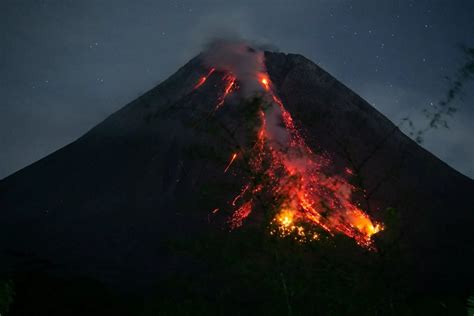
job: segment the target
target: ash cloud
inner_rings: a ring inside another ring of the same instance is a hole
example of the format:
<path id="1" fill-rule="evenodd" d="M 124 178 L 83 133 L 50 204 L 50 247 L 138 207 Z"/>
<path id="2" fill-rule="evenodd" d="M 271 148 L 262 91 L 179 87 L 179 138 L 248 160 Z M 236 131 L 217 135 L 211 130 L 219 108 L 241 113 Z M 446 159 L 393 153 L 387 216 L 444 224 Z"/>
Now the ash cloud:
<path id="1" fill-rule="evenodd" d="M 243 96 L 248 97 L 257 92 L 260 92 L 264 90 L 259 81 L 259 74 L 266 73 L 266 69 L 264 61 L 264 52 L 256 45 L 252 45 L 252 42 L 237 38 L 215 38 L 206 45 L 203 57 L 205 65 L 209 67 L 213 67 L 220 71 L 230 72 L 235 76 L 239 82 Z"/>
<path id="2" fill-rule="evenodd" d="M 208 67 L 213 67 L 220 71 L 229 72 L 235 75 L 239 83 L 242 95 L 245 98 L 257 95 L 262 96 L 262 101 L 272 105 L 266 110 L 266 131 L 270 141 L 283 150 L 288 147 L 290 136 L 283 123 L 281 109 L 273 102 L 272 98 L 263 86 L 260 80 L 264 77 L 269 79 L 266 69 L 264 57 L 263 45 L 243 39 L 238 36 L 227 35 L 227 37 L 215 38 L 206 44 L 203 56 L 204 63 Z"/>
<path id="3" fill-rule="evenodd" d="M 269 137 L 269 140 L 281 150 L 285 150 L 288 146 L 290 139 L 289 133 L 285 127 L 282 118 L 282 114 L 280 108 L 273 104 L 266 112 L 266 132 Z"/>

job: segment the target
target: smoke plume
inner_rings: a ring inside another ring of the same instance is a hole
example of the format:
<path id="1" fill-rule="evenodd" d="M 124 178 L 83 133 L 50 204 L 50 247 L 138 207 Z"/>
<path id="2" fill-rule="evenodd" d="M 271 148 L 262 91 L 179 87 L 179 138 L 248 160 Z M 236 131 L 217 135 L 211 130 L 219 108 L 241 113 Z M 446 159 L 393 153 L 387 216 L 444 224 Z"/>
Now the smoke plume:
<path id="1" fill-rule="evenodd" d="M 213 67 L 217 70 L 232 73 L 238 80 L 244 97 L 248 97 L 259 91 L 264 91 L 258 80 L 260 73 L 266 73 L 264 61 L 264 53 L 259 49 L 253 48 L 249 42 L 239 39 L 215 39 L 207 44 L 203 57 L 205 65 L 209 67 Z"/>

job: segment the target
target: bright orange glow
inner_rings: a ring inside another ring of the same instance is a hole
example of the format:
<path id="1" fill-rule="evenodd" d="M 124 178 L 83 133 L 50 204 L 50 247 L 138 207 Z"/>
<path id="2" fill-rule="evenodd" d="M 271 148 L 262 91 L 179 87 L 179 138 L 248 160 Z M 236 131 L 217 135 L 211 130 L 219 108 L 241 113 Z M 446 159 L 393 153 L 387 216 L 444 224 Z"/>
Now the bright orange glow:
<path id="1" fill-rule="evenodd" d="M 270 89 L 270 81 L 267 74 L 261 73 L 258 74 L 259 80 L 260 82 L 266 91 L 269 91 Z"/>
<path id="2" fill-rule="evenodd" d="M 297 224 L 297 218 L 298 213 L 292 209 L 282 209 L 275 217 L 272 222 L 273 227 L 270 231 L 270 235 L 277 235 L 281 237 L 287 237 L 292 235 L 294 240 L 301 242 L 306 242 L 319 239 L 319 235 L 313 231 L 308 231 L 302 226 Z"/>
<path id="3" fill-rule="evenodd" d="M 231 229 L 240 227 L 257 203 L 256 197 L 261 194 L 274 200 L 275 216 L 270 224 L 270 234 L 285 237 L 291 236 L 300 243 L 318 239 L 320 230 L 330 235 L 341 233 L 352 238 L 361 246 L 374 250 L 371 237 L 383 229 L 382 225 L 371 220 L 369 216 L 352 201 L 352 192 L 357 189 L 344 177 L 350 177 L 354 175 L 350 168 L 344 168 L 342 175 L 328 175 L 326 171 L 332 162 L 327 156 L 313 153 L 298 129 L 291 115 L 285 108 L 282 102 L 271 89 L 271 82 L 267 73 L 257 73 L 257 78 L 266 92 L 264 98 L 269 105 L 261 108 L 258 113 L 260 124 L 255 130 L 256 140 L 248 150 L 250 167 L 252 171 L 250 178 L 230 204 L 236 208 L 229 222 Z M 224 85 L 224 92 L 218 99 L 216 110 L 222 106 L 227 95 L 232 91 L 237 79 L 233 74 L 228 73 L 223 77 Z M 223 172 L 226 173 L 239 155 L 235 152 Z"/>
<path id="4" fill-rule="evenodd" d="M 284 209 L 276 216 L 277 221 L 284 227 L 289 227 L 294 221 L 294 213 L 293 211 Z"/>
<path id="5" fill-rule="evenodd" d="M 234 153 L 231 158 L 231 159 L 226 167 L 224 171 L 224 173 L 226 173 L 234 161 L 237 157 L 237 153 Z"/>

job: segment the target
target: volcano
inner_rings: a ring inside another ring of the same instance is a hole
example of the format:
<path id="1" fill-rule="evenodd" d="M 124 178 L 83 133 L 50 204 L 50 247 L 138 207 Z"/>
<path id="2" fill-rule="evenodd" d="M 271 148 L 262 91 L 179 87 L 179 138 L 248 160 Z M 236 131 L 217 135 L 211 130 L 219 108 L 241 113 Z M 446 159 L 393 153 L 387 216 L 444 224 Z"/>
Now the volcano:
<path id="1" fill-rule="evenodd" d="M 351 250 L 338 259 L 372 263 L 374 256 L 387 258 L 394 247 L 405 264 L 401 273 L 415 284 L 416 292 L 428 287 L 467 290 L 472 285 L 474 260 L 474 208 L 470 199 L 474 191 L 474 182 L 451 168 L 402 133 L 399 128 L 360 97 L 315 64 L 301 55 L 259 51 L 242 45 L 237 53 L 214 47 L 194 58 L 164 82 L 110 116 L 79 139 L 50 155 L 0 181 L 0 269 L 5 273 L 40 271 L 62 276 L 80 275 L 96 279 L 106 284 L 140 292 L 148 289 L 159 280 L 178 275 L 214 274 L 213 265 L 176 244 L 196 242 L 211 231 L 224 239 L 256 230 L 261 236 L 251 242 L 265 244 L 262 239 L 291 241 L 289 248 L 331 243 L 333 239 L 344 239 Z M 240 251 L 239 257 L 258 258 L 258 252 Z M 332 244 L 325 248 L 326 255 L 339 250 Z M 397 269 L 398 264 L 388 262 L 384 269 Z M 217 242 L 206 240 L 201 247 Z"/>

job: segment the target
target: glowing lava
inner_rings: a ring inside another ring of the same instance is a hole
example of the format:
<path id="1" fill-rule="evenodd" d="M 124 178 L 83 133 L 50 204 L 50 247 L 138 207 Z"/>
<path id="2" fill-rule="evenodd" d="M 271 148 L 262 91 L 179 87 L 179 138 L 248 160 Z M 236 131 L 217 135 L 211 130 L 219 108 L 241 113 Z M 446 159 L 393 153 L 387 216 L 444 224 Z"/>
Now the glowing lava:
<path id="1" fill-rule="evenodd" d="M 231 92 L 235 85 L 236 79 L 236 77 L 232 74 L 226 74 L 224 77 L 225 85 L 225 89 L 223 94 L 219 99 L 217 104 L 215 110 L 217 110 L 223 105 L 228 94 L 231 93 Z"/>
<path id="2" fill-rule="evenodd" d="M 258 73 L 259 81 L 266 91 L 269 91 L 270 89 L 270 81 L 267 75 L 262 73 Z"/>
<path id="3" fill-rule="evenodd" d="M 330 163 L 329 159 L 323 156 L 314 154 L 296 128 L 290 114 L 284 107 L 280 99 L 270 91 L 275 106 L 266 112 L 268 116 L 271 110 L 280 117 L 284 127 L 276 133 L 268 128 L 266 130 L 266 140 L 269 145 L 270 165 L 268 174 L 272 183 L 271 188 L 274 196 L 283 201 L 277 211 L 276 222 L 280 235 L 285 236 L 290 232 L 296 231 L 296 236 L 301 235 L 303 228 L 293 225 L 288 225 L 289 218 L 293 222 L 313 223 L 332 235 L 336 232 L 342 233 L 354 239 L 359 245 L 371 248 L 371 236 L 383 229 L 381 225 L 372 222 L 368 215 L 352 202 L 351 198 L 352 192 L 355 188 L 344 178 L 336 175 L 329 176 L 325 174 L 324 170 Z M 282 134 L 287 137 L 286 144 L 282 145 L 280 139 Z"/>
<path id="4" fill-rule="evenodd" d="M 199 80 L 198 82 L 194 87 L 194 89 L 197 89 L 202 86 L 215 70 L 215 68 L 211 68 L 206 76 L 202 76 Z"/>
<path id="5" fill-rule="evenodd" d="M 271 209 L 275 215 L 270 224 L 270 234 L 283 237 L 292 236 L 297 240 L 302 242 L 319 238 L 318 228 L 330 234 L 341 233 L 354 239 L 360 245 L 373 250 L 371 237 L 383 229 L 382 225 L 372 221 L 367 214 L 352 202 L 352 193 L 355 188 L 342 176 L 334 175 L 329 176 L 325 171 L 330 164 L 330 160 L 325 156 L 313 153 L 296 127 L 292 117 L 278 97 L 274 94 L 268 74 L 259 72 L 256 76 L 264 91 L 261 108 L 258 112 L 260 123 L 255 130 L 256 141 L 246 152 L 249 156 L 249 164 L 251 171 L 250 179 L 231 203 L 236 209 L 229 221 L 231 229 L 240 227 L 256 205 L 256 199 L 264 194 L 266 199 L 271 201 L 263 206 Z M 236 83 L 237 78 L 228 72 L 223 78 L 225 87 L 224 92 L 217 102 L 216 110 L 220 108 Z M 224 171 L 228 170 L 237 157 L 237 153 L 234 153 Z M 345 175 L 352 176 L 352 171 L 346 167 Z"/>
<path id="6" fill-rule="evenodd" d="M 226 167 L 224 171 L 224 173 L 226 173 L 234 161 L 237 157 L 237 153 L 234 153 L 231 158 L 231 159 Z"/>
<path id="7" fill-rule="evenodd" d="M 232 216 L 229 222 L 231 230 L 239 227 L 242 226 L 244 220 L 248 217 L 252 210 L 253 205 L 253 201 L 251 200 L 246 202 L 235 211 Z"/>

